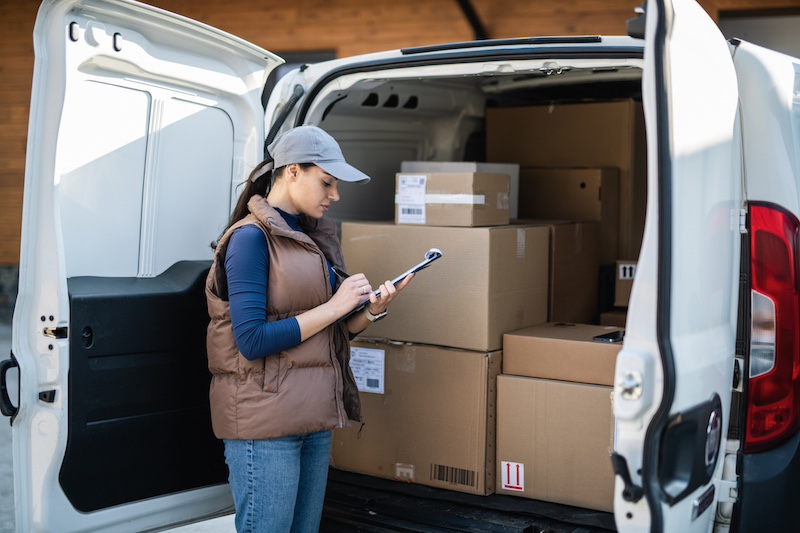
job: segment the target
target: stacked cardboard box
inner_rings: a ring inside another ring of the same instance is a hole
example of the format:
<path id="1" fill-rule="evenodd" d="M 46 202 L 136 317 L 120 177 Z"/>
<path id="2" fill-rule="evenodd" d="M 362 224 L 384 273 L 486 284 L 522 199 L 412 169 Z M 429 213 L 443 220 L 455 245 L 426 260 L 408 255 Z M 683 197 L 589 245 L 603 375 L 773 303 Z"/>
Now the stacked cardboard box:
<path id="1" fill-rule="evenodd" d="M 515 224 L 541 225 L 548 227 L 550 232 L 549 265 L 548 321 L 596 323 L 598 314 L 598 278 L 599 274 L 600 226 L 598 222 L 591 222 L 555 220 L 517 220 Z"/>
<path id="2" fill-rule="evenodd" d="M 421 261 L 428 250 L 437 247 L 444 256 L 428 269 L 421 272 L 392 304 L 388 318 L 373 324 L 353 345 L 351 366 L 359 383 L 366 426 L 359 429 L 334 431 L 331 464 L 340 469 L 475 494 L 494 493 L 495 380 L 500 368 L 503 333 L 547 320 L 550 240 L 551 226 L 539 224 L 509 224 L 509 174 L 474 172 L 432 172 L 421 169 L 397 175 L 396 217 L 394 222 L 343 222 L 341 228 L 342 246 L 349 272 L 364 272 L 375 286 Z"/>
<path id="3" fill-rule="evenodd" d="M 364 272 L 375 285 L 421 260 L 425 252 L 434 247 L 444 252 L 441 260 L 418 275 L 391 306 L 389 318 L 373 325 L 353 344 L 354 370 L 360 376 L 366 424 L 357 438 L 358 429 L 334 432 L 332 466 L 362 473 L 477 494 L 498 492 L 611 512 L 614 480 L 608 455 L 613 448 L 614 424 L 611 399 L 615 359 L 622 343 L 599 343 L 593 337 L 619 328 L 577 324 L 603 321 L 601 295 L 611 283 L 599 287 L 602 268 L 612 269 L 617 259 L 635 259 L 643 230 L 645 198 L 643 122 L 640 103 L 624 102 L 487 110 L 487 151 L 490 159 L 519 165 L 519 181 L 499 179 L 496 168 L 404 165 L 396 183 L 395 223 L 343 222 L 342 243 L 349 272 Z"/>
<path id="4" fill-rule="evenodd" d="M 619 328 L 580 324 L 548 323 L 505 334 L 504 345 L 503 375 L 498 376 L 497 423 L 497 492 L 605 511 L 613 511 L 614 476 L 609 457 L 613 450 L 614 424 L 611 400 L 615 361 L 621 342 L 597 342 L 595 337 L 619 331 Z"/>
<path id="5" fill-rule="evenodd" d="M 614 266 L 615 278 L 614 276 L 613 308 L 606 310 L 600 314 L 600 324 L 605 325 L 625 327 L 627 319 L 627 308 L 630 297 L 637 264 L 637 261 L 618 260 Z"/>
<path id="6" fill-rule="evenodd" d="M 401 166 L 401 173 L 478 173 L 507 174 L 509 178 L 509 217 L 513 219 L 518 218 L 519 174 L 519 164 L 473 162 L 469 161 L 460 162 L 456 161 L 402 161 Z"/>
<path id="7" fill-rule="evenodd" d="M 535 169 L 616 169 L 618 176 L 618 222 L 609 222 L 616 225 L 617 232 L 616 247 L 603 250 L 601 264 L 612 263 L 617 259 L 637 259 L 643 234 L 646 199 L 646 149 L 642 103 L 628 100 L 614 102 L 587 103 L 487 109 L 487 156 L 492 160 L 512 162 L 520 164 L 520 196 L 524 187 L 525 175 Z M 609 194 L 604 194 L 603 200 L 614 201 Z M 524 207 L 526 201 L 520 197 L 520 208 Z"/>
<path id="8" fill-rule="evenodd" d="M 628 306 L 637 264 L 637 261 L 617 261 L 616 265 L 615 296 L 614 306 L 624 308 Z"/>
<path id="9" fill-rule="evenodd" d="M 369 475 L 481 495 L 493 493 L 495 488 L 494 435 L 496 377 L 500 370 L 501 352 L 477 352 L 425 345 L 362 339 L 352 343 L 352 366 L 356 374 L 364 377 L 361 399 L 365 425 L 335 432 L 332 444 L 332 467 Z"/>
<path id="10" fill-rule="evenodd" d="M 508 224 L 510 216 L 510 206 L 509 199 L 510 179 L 508 174 L 497 174 L 473 172 L 463 173 L 398 173 L 396 179 L 395 224 L 415 224 L 435 226 L 491 226 Z"/>
<path id="11" fill-rule="evenodd" d="M 542 168 L 524 167 L 521 172 L 520 181 L 521 218 L 538 218 L 577 221 L 596 221 L 599 226 L 598 244 L 601 262 L 613 262 L 618 257 L 619 219 L 619 181 L 617 168 Z"/>
<path id="12" fill-rule="evenodd" d="M 342 246 L 349 271 L 362 272 L 374 283 L 391 278 L 423 259 L 424 254 L 432 247 L 440 249 L 444 256 L 426 270 L 421 271 L 392 304 L 388 318 L 372 325 L 367 331 L 370 336 L 408 342 L 438 345 L 478 351 L 501 350 L 504 332 L 547 321 L 548 308 L 548 280 L 550 227 L 543 225 L 512 225 L 476 228 L 397 225 L 389 223 L 345 222 L 342 226 Z"/>

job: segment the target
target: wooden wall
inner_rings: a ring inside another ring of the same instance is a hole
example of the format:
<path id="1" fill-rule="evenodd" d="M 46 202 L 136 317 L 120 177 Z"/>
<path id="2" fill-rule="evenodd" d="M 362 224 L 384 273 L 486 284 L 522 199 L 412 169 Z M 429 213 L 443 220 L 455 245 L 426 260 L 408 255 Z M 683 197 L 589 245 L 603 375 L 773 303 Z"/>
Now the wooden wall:
<path id="1" fill-rule="evenodd" d="M 0 264 L 15 265 L 19 260 L 19 238 L 21 222 L 21 210 L 27 128 L 33 60 L 32 29 L 39 2 L 31 0 L 14 1 L 0 0 Z"/>
<path id="2" fill-rule="evenodd" d="M 332 51 L 339 57 L 368 52 L 418 45 L 471 40 L 475 35 L 455 0 L 268 0 L 147 0 L 149 4 L 184 15 L 227 31 L 275 52 Z M 33 66 L 32 29 L 40 0 L 0 0 L 0 125 L 0 265 L 18 265 L 23 180 L 31 79 Z M 626 20 L 634 16 L 633 9 L 641 5 L 642 0 L 575 0 L 569 3 L 558 0 L 471 0 L 489 38 L 517 37 L 533 35 L 624 34 Z M 700 0 L 701 5 L 717 20 L 719 12 L 792 8 L 800 10 L 800 0 Z"/>

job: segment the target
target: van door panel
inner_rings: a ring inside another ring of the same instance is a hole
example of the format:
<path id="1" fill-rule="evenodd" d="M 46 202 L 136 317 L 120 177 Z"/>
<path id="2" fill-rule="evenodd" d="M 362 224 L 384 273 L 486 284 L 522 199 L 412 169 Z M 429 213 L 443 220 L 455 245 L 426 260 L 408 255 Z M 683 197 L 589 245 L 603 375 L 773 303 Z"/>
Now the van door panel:
<path id="1" fill-rule="evenodd" d="M 648 141 L 648 204 L 645 234 L 630 300 L 625 344 L 617 361 L 614 407 L 618 420 L 616 451 L 628 461 L 632 483 L 643 488 L 645 497 L 636 501 L 625 501 L 622 478 L 618 475 L 615 499 L 615 518 L 620 531 L 709 531 L 718 498 L 713 480 L 721 475 L 720 446 L 728 430 L 736 333 L 740 239 L 738 215 L 742 203 L 739 165 L 736 78 L 726 41 L 707 14 L 692 0 L 666 0 L 647 4 L 645 71 L 643 93 Z M 641 375 L 642 394 L 629 394 L 635 375 Z"/>
<path id="2" fill-rule="evenodd" d="M 25 176 L 18 299 L 15 307 L 13 348 L 20 368 L 20 405 L 13 426 L 16 523 L 19 531 L 148 531 L 230 512 L 233 503 L 225 479 L 221 444 L 210 433 L 207 408 L 208 374 L 204 348 L 206 313 L 202 282 L 214 252 L 209 245 L 223 230 L 241 183 L 263 156 L 264 129 L 261 96 L 269 72 L 283 62 L 279 57 L 231 35 L 146 4 L 121 0 L 44 0 L 39 10 L 33 36 L 35 58 Z"/>
<path id="3" fill-rule="evenodd" d="M 205 307 L 204 283 L 210 262 L 181 262 L 153 279 L 78 277 L 69 280 L 71 318 L 69 391 L 75 391 L 68 404 L 69 416 L 67 446 L 58 479 L 68 499 L 80 512 L 90 512 L 116 505 L 209 485 L 227 483 L 227 474 L 221 442 L 212 435 L 208 399 L 209 372 L 207 368 L 205 334 L 208 318 Z"/>

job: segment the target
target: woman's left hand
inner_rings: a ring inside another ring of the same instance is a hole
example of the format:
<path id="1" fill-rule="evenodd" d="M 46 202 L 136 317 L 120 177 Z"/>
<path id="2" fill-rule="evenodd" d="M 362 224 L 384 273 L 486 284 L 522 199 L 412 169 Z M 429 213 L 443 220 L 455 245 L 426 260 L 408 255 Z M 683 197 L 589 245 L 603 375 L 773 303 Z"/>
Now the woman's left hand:
<path id="1" fill-rule="evenodd" d="M 389 304 L 405 286 L 409 283 L 414 274 L 410 274 L 395 286 L 388 280 L 379 286 L 380 295 L 377 297 L 374 291 L 369 294 L 369 300 L 368 309 L 371 314 L 376 315 L 385 312 Z"/>
<path id="2" fill-rule="evenodd" d="M 414 275 L 410 274 L 395 286 L 388 280 L 379 286 L 380 295 L 377 297 L 374 291 L 369 293 L 369 302 L 367 306 L 369 313 L 375 316 L 382 314 L 386 311 L 391 301 L 404 289 Z M 356 313 L 346 322 L 351 333 L 356 334 L 367 328 L 371 323 L 363 313 Z"/>

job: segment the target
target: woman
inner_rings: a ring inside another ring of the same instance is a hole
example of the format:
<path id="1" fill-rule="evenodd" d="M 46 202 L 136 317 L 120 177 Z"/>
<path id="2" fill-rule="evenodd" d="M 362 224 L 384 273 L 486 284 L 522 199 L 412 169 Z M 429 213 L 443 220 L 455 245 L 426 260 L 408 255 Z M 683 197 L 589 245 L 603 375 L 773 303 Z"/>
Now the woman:
<path id="1" fill-rule="evenodd" d="M 349 340 L 387 312 L 388 305 L 409 281 L 410 276 L 395 287 L 388 281 L 382 284 L 377 298 L 364 274 L 336 276 L 334 268 L 344 273 L 343 257 L 333 221 L 323 216 L 332 203 L 339 200 L 339 181 L 366 183 L 370 178 L 345 162 L 336 140 L 315 126 L 299 126 L 280 135 L 269 147 L 273 162 L 265 161 L 251 174 L 227 228 L 216 247 L 215 258 L 205 286 L 210 317 L 207 339 L 209 366 L 213 376 L 210 388 L 211 415 L 215 435 L 223 440 L 236 511 L 237 532 L 307 532 L 319 529 L 327 477 L 332 428 L 349 427 L 349 420 L 362 422 L 358 392 L 349 365 Z M 340 320 L 368 298 L 364 311 Z"/>

